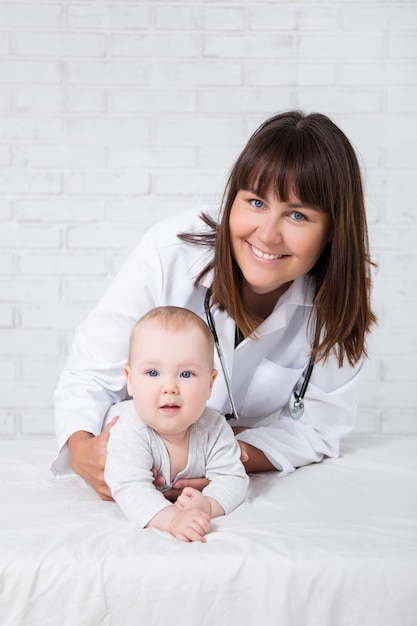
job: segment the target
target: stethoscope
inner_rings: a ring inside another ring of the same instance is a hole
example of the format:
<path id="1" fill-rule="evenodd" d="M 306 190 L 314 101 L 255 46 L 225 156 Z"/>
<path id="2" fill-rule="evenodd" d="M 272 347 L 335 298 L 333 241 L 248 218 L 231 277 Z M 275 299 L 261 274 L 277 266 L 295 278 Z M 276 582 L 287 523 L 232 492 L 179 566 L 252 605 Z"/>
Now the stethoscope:
<path id="1" fill-rule="evenodd" d="M 208 289 L 205 296 L 204 305 L 205 312 L 208 325 L 213 337 L 217 354 L 219 359 L 223 374 L 231 407 L 231 413 L 224 414 L 227 420 L 234 419 L 238 422 L 239 418 L 232 391 L 230 378 L 219 341 L 214 322 L 210 309 L 210 304 L 211 290 Z M 314 367 L 314 356 L 311 356 L 305 374 L 303 384 L 299 390 L 295 389 L 291 393 L 288 404 L 289 411 L 291 416 L 294 420 L 298 420 L 303 416 L 305 407 L 304 398 Z"/>

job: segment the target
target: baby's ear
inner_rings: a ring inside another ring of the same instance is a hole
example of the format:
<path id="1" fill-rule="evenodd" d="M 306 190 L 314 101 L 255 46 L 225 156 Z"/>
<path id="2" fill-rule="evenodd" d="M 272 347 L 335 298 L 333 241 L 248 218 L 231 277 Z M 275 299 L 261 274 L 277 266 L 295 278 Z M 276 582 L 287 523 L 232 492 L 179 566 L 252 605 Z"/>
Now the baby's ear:
<path id="1" fill-rule="evenodd" d="M 130 396 L 132 396 L 131 389 L 131 370 L 129 365 L 127 363 L 124 368 L 124 372 L 127 382 L 127 390 Z"/>
<path id="2" fill-rule="evenodd" d="M 215 368 L 214 370 L 213 368 L 210 381 L 210 390 L 211 392 L 215 379 L 217 378 L 218 372 Z"/>

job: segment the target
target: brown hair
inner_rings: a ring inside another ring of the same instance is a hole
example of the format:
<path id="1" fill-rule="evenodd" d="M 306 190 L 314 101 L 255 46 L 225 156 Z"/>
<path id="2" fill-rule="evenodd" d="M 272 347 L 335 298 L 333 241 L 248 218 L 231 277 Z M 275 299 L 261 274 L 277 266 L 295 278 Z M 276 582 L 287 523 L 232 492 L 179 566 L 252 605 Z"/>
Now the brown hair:
<path id="1" fill-rule="evenodd" d="M 137 321 L 132 328 L 130 336 L 128 363 L 130 364 L 132 352 L 132 346 L 136 331 L 143 322 L 152 320 L 157 321 L 159 326 L 165 330 L 171 330 L 174 332 L 183 330 L 191 324 L 197 327 L 201 330 L 208 343 L 209 350 L 214 353 L 214 340 L 211 332 L 206 324 L 200 317 L 190 310 L 185 308 L 173 306 L 160 306 L 150 310 Z"/>
<path id="2" fill-rule="evenodd" d="M 231 316 L 245 336 L 254 332 L 261 321 L 246 311 L 243 299 L 243 276 L 233 257 L 230 238 L 229 218 L 232 205 L 239 190 L 253 188 L 262 198 L 272 185 L 276 197 L 285 202 L 291 190 L 304 203 L 318 207 L 330 215 L 330 239 L 309 275 L 314 282 L 315 293 L 313 301 L 316 323 L 311 353 L 318 359 L 327 359 L 333 350 L 341 367 L 345 357 L 352 366 L 366 353 L 365 338 L 371 326 L 376 320 L 370 305 L 370 260 L 365 209 L 360 169 L 354 149 L 345 135 L 327 116 L 317 113 L 307 115 L 298 111 L 291 111 L 271 117 L 255 131 L 231 171 L 224 195 L 221 220 L 217 225 L 205 214 L 200 217 L 212 229 L 205 237 L 200 234 L 179 234 L 182 240 L 214 246 L 213 259 L 195 280 L 197 284 L 204 275 L 213 269 L 212 302 Z"/>

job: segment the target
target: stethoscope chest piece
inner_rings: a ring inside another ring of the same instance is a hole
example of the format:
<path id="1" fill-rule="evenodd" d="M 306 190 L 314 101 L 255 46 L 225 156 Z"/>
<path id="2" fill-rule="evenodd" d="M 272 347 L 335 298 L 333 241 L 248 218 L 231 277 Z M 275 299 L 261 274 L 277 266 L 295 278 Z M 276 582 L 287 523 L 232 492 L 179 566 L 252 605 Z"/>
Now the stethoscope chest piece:
<path id="1" fill-rule="evenodd" d="M 300 419 L 303 415 L 304 411 L 304 399 L 300 395 L 299 391 L 293 391 L 290 397 L 288 405 L 290 414 L 293 419 L 296 420 Z"/>

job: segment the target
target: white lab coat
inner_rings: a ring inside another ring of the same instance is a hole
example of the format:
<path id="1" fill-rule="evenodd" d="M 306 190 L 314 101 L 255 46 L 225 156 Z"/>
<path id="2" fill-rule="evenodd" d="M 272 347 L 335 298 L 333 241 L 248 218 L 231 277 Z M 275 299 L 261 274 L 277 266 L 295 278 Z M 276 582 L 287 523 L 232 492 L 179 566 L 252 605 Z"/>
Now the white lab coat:
<path id="1" fill-rule="evenodd" d="M 308 363 L 310 346 L 308 324 L 312 304 L 312 289 L 305 277 L 298 278 L 280 299 L 272 314 L 259 328 L 258 338 L 247 338 L 234 349 L 235 323 L 224 313 L 213 307 L 212 314 L 230 377 L 236 406 L 240 416 L 240 425 L 252 427 L 236 437 L 262 450 L 282 475 L 291 472 L 297 467 L 338 455 L 340 438 L 353 428 L 356 414 L 359 376 L 362 366 L 339 368 L 335 357 L 315 365 L 305 398 L 305 412 L 301 420 L 295 421 L 289 416 L 288 401 L 294 386 L 299 390 Z M 127 358 L 130 329 L 139 317 L 155 306 L 174 305 L 189 308 L 205 319 L 204 296 L 212 280 L 209 274 L 198 287 L 194 287 L 194 278 L 210 259 L 211 249 L 182 242 L 176 235 L 180 232 L 201 231 L 204 226 L 198 216 L 200 212 L 193 210 L 173 217 L 152 227 L 130 255 L 99 303 L 76 331 L 72 349 L 55 394 L 56 409 L 55 414 L 59 453 L 52 465 L 53 473 L 61 476 L 71 473 L 66 442 L 70 435 L 81 429 L 99 435 L 109 406 L 127 398 L 123 367 Z M 215 363 L 219 372 L 208 405 L 221 412 L 229 412 L 230 406 L 220 363 Z"/>

